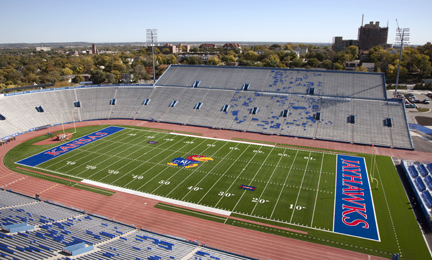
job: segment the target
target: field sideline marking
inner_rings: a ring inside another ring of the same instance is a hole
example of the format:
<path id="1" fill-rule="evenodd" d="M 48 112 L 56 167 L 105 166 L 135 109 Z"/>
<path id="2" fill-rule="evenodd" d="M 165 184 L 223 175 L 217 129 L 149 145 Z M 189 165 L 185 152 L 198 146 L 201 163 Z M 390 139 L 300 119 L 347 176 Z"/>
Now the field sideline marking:
<path id="1" fill-rule="evenodd" d="M 192 203 L 181 201 L 174 199 L 167 198 L 160 196 L 147 193 L 128 189 L 108 184 L 98 182 L 84 179 L 81 183 L 89 184 L 109 189 L 126 193 L 143 197 L 173 204 L 192 208 L 219 214 L 228 216 L 232 213 L 231 211 L 223 210 L 205 206 L 199 205 Z"/>
<path id="2" fill-rule="evenodd" d="M 307 163 L 305 168 L 303 177 L 299 187 L 300 187 L 299 190 L 296 201 L 294 205 L 294 207 L 290 221 L 291 223 L 293 218 L 293 217 L 296 210 L 296 205 L 297 207 L 298 200 L 300 196 L 301 191 L 303 182 L 306 175 L 307 168 L 310 161 L 311 152 L 309 152 L 308 159 Z"/>
<path id="3" fill-rule="evenodd" d="M 180 133 L 176 133 L 170 132 L 170 134 L 177 135 L 193 137 L 207 139 L 223 141 L 230 142 L 238 143 L 258 145 L 259 146 L 276 147 L 276 145 L 272 145 L 266 144 L 257 143 L 241 141 L 226 139 L 222 139 L 209 137 L 197 136 L 185 134 Z"/>
<path id="4" fill-rule="evenodd" d="M 271 222 L 275 222 L 283 224 L 296 226 L 315 230 L 322 231 L 335 234 L 342 235 L 346 235 L 344 234 L 336 233 L 330 230 L 317 228 L 311 227 L 305 225 L 301 225 L 299 224 L 286 222 L 274 219 L 262 217 L 257 216 L 253 215 L 250 215 L 242 213 L 234 212 L 234 214 L 242 215 L 245 216 L 259 219 Z M 264 222 L 263 222 L 261 223 L 268 224 Z M 235 217 L 234 215 L 233 217 Z"/>
<path id="5" fill-rule="evenodd" d="M 319 193 L 319 189 L 320 181 L 322 170 L 324 158 L 325 155 L 323 153 L 322 160 L 320 170 L 319 178 L 317 186 L 317 189 L 315 201 L 314 205 L 312 218 L 311 222 L 311 226 L 313 225 L 314 215 L 316 207 L 317 198 Z"/>
<path id="6" fill-rule="evenodd" d="M 287 176 L 280 192 L 278 198 L 274 207 L 271 215 L 270 216 L 271 219 L 277 206 L 282 193 L 283 193 L 286 183 L 291 172 L 292 168 L 294 164 L 299 151 L 298 149 L 294 158 L 291 166 L 289 171 L 288 172 Z"/>

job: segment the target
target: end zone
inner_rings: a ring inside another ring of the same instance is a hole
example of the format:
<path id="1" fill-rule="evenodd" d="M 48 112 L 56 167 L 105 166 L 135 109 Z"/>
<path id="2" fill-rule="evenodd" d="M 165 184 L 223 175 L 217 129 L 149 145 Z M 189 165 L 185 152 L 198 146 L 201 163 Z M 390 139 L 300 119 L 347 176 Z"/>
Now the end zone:
<path id="1" fill-rule="evenodd" d="M 371 240 L 380 241 L 378 228 L 371 190 L 366 167 L 365 159 L 361 157 L 348 156 L 344 155 L 337 155 L 336 182 L 334 221 L 333 232 Z"/>
<path id="2" fill-rule="evenodd" d="M 78 139 L 62 144 L 53 148 L 32 156 L 15 163 L 26 166 L 33 167 L 48 161 L 58 156 L 66 153 L 76 149 L 90 143 L 117 132 L 122 130 L 125 128 L 119 127 L 111 126 L 93 133 L 87 135 Z"/>

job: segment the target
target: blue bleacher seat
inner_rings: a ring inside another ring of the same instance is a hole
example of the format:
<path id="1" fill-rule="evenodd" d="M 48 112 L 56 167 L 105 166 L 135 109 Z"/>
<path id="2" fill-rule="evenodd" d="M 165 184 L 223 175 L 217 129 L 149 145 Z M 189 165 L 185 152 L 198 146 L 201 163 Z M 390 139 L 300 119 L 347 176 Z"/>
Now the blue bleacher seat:
<path id="1" fill-rule="evenodd" d="M 425 206 L 430 209 L 432 208 L 432 198 L 429 192 L 430 191 L 425 191 L 421 193 L 421 196 L 424 202 L 425 202 Z"/>
<path id="2" fill-rule="evenodd" d="M 427 188 L 426 187 L 424 183 L 421 178 L 422 177 L 418 177 L 414 179 L 414 182 L 416 186 L 419 191 L 423 191 Z"/>
<path id="3" fill-rule="evenodd" d="M 416 178 L 418 175 L 418 174 L 417 170 L 414 165 L 410 165 L 412 166 L 408 166 L 408 171 L 412 178 Z"/>
<path id="4" fill-rule="evenodd" d="M 427 176 L 429 174 L 426 168 L 423 164 L 419 164 L 421 165 L 418 165 L 417 169 L 418 169 L 419 174 L 423 177 Z"/>

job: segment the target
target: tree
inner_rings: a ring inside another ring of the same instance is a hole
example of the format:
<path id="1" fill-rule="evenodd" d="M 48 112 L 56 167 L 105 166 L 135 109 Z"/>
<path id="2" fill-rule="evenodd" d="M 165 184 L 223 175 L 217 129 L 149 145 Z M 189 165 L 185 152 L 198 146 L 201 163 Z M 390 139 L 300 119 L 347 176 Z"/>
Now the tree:
<path id="1" fill-rule="evenodd" d="M 359 47 L 352 45 L 348 47 L 348 51 L 349 51 L 351 57 L 350 58 L 351 61 L 355 60 L 357 58 L 358 54 L 358 48 Z"/>
<path id="2" fill-rule="evenodd" d="M 186 63 L 192 65 L 199 65 L 200 63 L 197 57 L 193 56 L 189 56 L 191 57 L 186 58 Z"/>
<path id="3" fill-rule="evenodd" d="M 321 63 L 323 68 L 328 69 L 332 69 L 332 61 L 327 59 L 325 60 Z"/>
<path id="4" fill-rule="evenodd" d="M 218 65 L 220 64 L 220 60 L 216 57 L 210 57 L 207 62 L 208 65 Z"/>
<path id="5" fill-rule="evenodd" d="M 169 54 L 170 52 L 169 48 L 163 48 L 161 52 L 164 54 Z"/>
<path id="6" fill-rule="evenodd" d="M 313 67 L 318 67 L 320 64 L 319 60 L 315 58 L 311 58 L 307 60 L 307 65 Z"/>
<path id="7" fill-rule="evenodd" d="M 91 81 L 93 81 L 93 84 L 101 84 L 101 83 L 105 82 L 105 73 L 103 71 L 99 70 L 93 70 L 91 73 Z"/>
<path id="8" fill-rule="evenodd" d="M 302 67 L 303 65 L 303 61 L 299 60 L 301 59 L 296 58 L 292 60 L 292 63 L 291 63 L 294 68 L 298 67 Z"/>
<path id="9" fill-rule="evenodd" d="M 80 75 L 76 75 L 74 79 L 72 81 L 73 83 L 77 83 L 77 84 L 84 81 L 85 80 L 84 77 L 83 77 Z"/>
<path id="10" fill-rule="evenodd" d="M 135 78 L 139 80 L 140 79 L 144 79 L 147 74 L 145 70 L 144 66 L 139 64 L 140 65 L 138 65 L 133 68 L 133 72 L 132 72 L 134 76 L 134 80 Z"/>
<path id="11" fill-rule="evenodd" d="M 259 56 L 256 52 L 252 51 L 248 51 L 247 53 L 243 55 L 242 59 L 247 60 L 253 61 L 257 61 Z"/>
<path id="12" fill-rule="evenodd" d="M 333 63 L 334 67 L 334 70 L 344 70 L 344 66 L 339 63 L 335 62 L 337 63 Z"/>
<path id="13" fill-rule="evenodd" d="M 199 52 L 199 49 L 196 47 L 192 47 L 191 49 L 190 47 L 190 52 Z"/>
<path id="14" fill-rule="evenodd" d="M 62 75 L 72 75 L 73 73 L 73 71 L 72 70 L 68 68 L 64 68 L 63 70 L 62 68 Z"/>
<path id="15" fill-rule="evenodd" d="M 357 68 L 356 66 L 355 71 L 363 72 L 367 72 L 368 71 L 366 67 L 362 66 L 358 67 Z"/>
<path id="16" fill-rule="evenodd" d="M 235 62 L 236 60 L 234 56 L 230 55 L 223 55 L 222 57 L 222 61 L 224 61 L 226 63 Z"/>
<path id="17" fill-rule="evenodd" d="M 114 83 L 118 83 L 118 81 L 116 75 L 112 73 L 107 73 L 106 72 L 105 77 L 106 82 L 113 84 Z"/>

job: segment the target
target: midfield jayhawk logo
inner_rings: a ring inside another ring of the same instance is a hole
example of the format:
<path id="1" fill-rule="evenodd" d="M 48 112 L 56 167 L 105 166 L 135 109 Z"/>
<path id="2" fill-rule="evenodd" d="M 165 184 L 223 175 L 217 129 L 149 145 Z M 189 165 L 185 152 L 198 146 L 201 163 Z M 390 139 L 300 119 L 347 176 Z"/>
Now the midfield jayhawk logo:
<path id="1" fill-rule="evenodd" d="M 194 155 L 190 156 L 185 159 L 181 157 L 176 158 L 172 160 L 172 163 L 167 163 L 168 165 L 175 166 L 180 166 L 186 168 L 192 168 L 198 166 L 199 163 L 202 162 L 213 161 L 213 159 L 212 158 L 200 155 Z"/>

